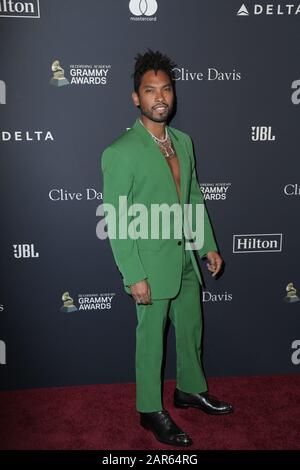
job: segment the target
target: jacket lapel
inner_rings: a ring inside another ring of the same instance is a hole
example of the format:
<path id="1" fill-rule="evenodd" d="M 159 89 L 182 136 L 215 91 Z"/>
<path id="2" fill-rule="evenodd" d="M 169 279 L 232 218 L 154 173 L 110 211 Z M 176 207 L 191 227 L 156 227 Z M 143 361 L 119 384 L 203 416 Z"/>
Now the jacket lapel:
<path id="1" fill-rule="evenodd" d="M 161 171 L 165 172 L 166 176 L 166 181 L 168 181 L 168 184 L 172 191 L 175 191 L 176 201 L 179 201 L 175 183 L 171 170 L 166 160 L 166 157 L 164 157 L 158 146 L 149 133 L 140 122 L 138 118 L 133 125 L 133 129 L 138 132 L 145 147 L 150 153 L 153 158 L 153 164 L 160 165 Z M 186 201 L 186 171 L 184 153 L 185 153 L 185 149 L 178 138 L 175 134 L 173 130 L 168 126 L 167 126 L 169 134 L 177 155 L 179 163 L 180 171 L 180 181 L 181 203 L 182 211 L 183 209 L 183 205 Z"/>

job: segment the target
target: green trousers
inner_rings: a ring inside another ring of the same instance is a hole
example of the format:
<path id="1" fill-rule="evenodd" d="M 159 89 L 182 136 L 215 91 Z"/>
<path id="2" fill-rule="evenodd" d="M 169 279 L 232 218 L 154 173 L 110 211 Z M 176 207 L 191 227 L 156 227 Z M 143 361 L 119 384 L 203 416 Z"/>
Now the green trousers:
<path id="1" fill-rule="evenodd" d="M 152 305 L 136 304 L 138 324 L 136 330 L 136 407 L 139 412 L 151 412 L 163 410 L 161 391 L 161 372 L 163 353 L 164 330 L 168 314 L 175 329 L 176 341 L 176 370 L 177 388 L 182 391 L 192 393 L 198 393 L 207 391 L 207 385 L 202 366 L 201 360 L 202 316 L 200 300 L 200 285 L 193 267 L 190 256 L 190 252 L 183 249 L 183 270 L 181 288 L 176 297 L 170 299 L 152 300 Z"/>

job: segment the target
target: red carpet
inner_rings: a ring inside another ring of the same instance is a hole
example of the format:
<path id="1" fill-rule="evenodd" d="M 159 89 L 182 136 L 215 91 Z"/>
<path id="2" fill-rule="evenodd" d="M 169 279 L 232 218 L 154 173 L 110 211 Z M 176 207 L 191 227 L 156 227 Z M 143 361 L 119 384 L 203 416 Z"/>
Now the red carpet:
<path id="1" fill-rule="evenodd" d="M 149 431 L 144 430 L 139 424 L 139 416 L 135 409 L 135 384 L 121 384 L 119 385 L 100 385 L 28 390 L 11 392 L 0 392 L 1 449 L 81 449 L 130 450 L 172 449 L 172 447 L 159 444 Z M 172 396 L 175 382 L 166 380 L 164 393 L 165 405 L 178 425 L 191 435 L 195 444 L 187 449 L 250 449 L 300 449 L 300 375 L 285 376 L 228 378 L 209 379 L 210 393 L 233 404 L 236 410 L 233 414 L 225 416 L 209 416 L 196 409 L 181 410 L 175 409 L 172 403 Z"/>

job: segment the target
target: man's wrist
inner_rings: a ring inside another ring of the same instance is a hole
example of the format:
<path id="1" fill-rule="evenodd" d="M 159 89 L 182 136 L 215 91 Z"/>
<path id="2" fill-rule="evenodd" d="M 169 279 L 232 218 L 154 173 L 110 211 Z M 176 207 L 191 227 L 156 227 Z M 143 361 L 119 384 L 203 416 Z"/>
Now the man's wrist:
<path id="1" fill-rule="evenodd" d="M 216 249 L 212 249 L 214 250 L 209 250 L 204 254 L 201 255 L 201 258 L 203 258 L 207 257 L 208 253 L 218 253 L 219 255 L 219 251 Z"/>

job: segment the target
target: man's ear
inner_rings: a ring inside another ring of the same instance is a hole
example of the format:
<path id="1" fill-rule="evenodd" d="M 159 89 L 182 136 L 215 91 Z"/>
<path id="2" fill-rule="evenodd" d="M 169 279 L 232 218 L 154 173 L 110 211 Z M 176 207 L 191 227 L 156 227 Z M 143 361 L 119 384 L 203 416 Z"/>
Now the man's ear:
<path id="1" fill-rule="evenodd" d="M 132 96 L 133 102 L 136 107 L 139 107 L 140 103 L 139 97 L 137 93 L 134 91 L 133 93 L 132 91 Z"/>

